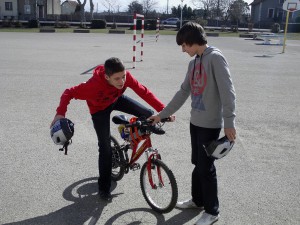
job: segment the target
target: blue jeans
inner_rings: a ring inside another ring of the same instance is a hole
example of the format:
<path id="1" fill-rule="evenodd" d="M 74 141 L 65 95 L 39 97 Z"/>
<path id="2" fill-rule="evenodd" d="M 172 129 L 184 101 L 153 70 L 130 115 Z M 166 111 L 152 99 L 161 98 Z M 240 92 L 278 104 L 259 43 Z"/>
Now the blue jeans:
<path id="1" fill-rule="evenodd" d="M 99 152 L 99 159 L 98 163 L 99 171 L 99 177 L 98 181 L 99 187 L 99 191 L 110 193 L 111 182 L 112 162 L 112 154 L 110 146 L 110 115 L 113 110 L 116 110 L 139 117 L 143 116 L 148 117 L 154 114 L 153 110 L 147 108 L 142 105 L 134 100 L 124 95 L 123 95 L 118 98 L 118 100 L 105 109 L 95 113 L 91 115 L 94 126 L 97 136 L 98 140 Z"/>
<path id="2" fill-rule="evenodd" d="M 221 129 L 219 128 L 215 129 L 198 127 L 190 123 L 190 130 L 192 150 L 192 162 L 195 166 L 192 175 L 192 196 L 194 203 L 198 206 L 203 206 L 206 212 L 212 215 L 218 215 L 219 211 L 218 191 L 217 186 L 217 176 L 213 158 L 207 156 L 203 145 L 209 143 L 213 140 L 217 140 L 219 136 Z"/>

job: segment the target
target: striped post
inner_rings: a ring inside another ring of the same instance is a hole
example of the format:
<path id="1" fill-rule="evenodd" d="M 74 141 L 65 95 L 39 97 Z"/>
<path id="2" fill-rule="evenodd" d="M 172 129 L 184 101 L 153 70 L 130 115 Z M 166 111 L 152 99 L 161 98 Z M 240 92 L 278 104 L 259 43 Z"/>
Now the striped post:
<path id="1" fill-rule="evenodd" d="M 144 41 L 143 43 L 144 33 L 144 15 L 139 14 L 135 13 L 134 15 L 133 34 L 133 68 L 137 67 L 136 66 L 136 31 L 137 17 L 141 17 L 142 19 L 141 36 L 141 61 L 143 61 L 143 47 Z"/>
<path id="2" fill-rule="evenodd" d="M 159 35 L 159 26 L 160 22 L 159 18 L 157 18 L 156 31 L 156 43 L 158 41 Z"/>

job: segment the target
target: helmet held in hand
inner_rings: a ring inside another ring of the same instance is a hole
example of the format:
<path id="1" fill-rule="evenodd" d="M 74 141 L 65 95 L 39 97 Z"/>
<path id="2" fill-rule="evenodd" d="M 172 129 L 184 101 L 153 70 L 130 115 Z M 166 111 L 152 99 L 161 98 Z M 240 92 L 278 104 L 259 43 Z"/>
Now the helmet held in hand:
<path id="1" fill-rule="evenodd" d="M 206 151 L 207 155 L 216 159 L 218 159 L 222 158 L 228 154 L 232 148 L 234 144 L 234 141 L 230 142 L 226 136 L 223 137 L 215 141 L 212 141 L 208 146 L 204 146 Z"/>
<path id="2" fill-rule="evenodd" d="M 50 130 L 51 137 L 54 143 L 58 145 L 63 145 L 71 139 L 74 134 L 74 123 L 70 120 L 66 118 L 61 118 L 54 123 Z"/>

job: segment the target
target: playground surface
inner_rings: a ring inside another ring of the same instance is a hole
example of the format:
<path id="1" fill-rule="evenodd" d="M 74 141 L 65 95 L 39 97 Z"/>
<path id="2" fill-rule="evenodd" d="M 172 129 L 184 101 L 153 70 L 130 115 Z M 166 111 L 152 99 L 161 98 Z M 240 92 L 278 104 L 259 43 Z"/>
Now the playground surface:
<path id="1" fill-rule="evenodd" d="M 191 58 L 176 45 L 175 36 L 162 34 L 155 43 L 155 35 L 145 35 L 143 62 L 139 61 L 139 47 L 137 47 L 137 59 L 136 68 L 132 70 L 132 35 L 85 33 L 18 33 L 0 32 L 0 88 L 1 92 L 0 105 L 0 165 L 1 192 L 0 203 L 0 224 L 23 225 L 123 225 L 127 224 L 160 225 L 192 225 L 199 217 L 198 212 L 194 210 L 174 210 L 167 214 L 161 215 L 152 211 L 143 198 L 139 182 L 139 171 L 131 171 L 120 181 L 113 184 L 113 201 L 108 204 L 100 200 L 97 194 L 98 151 L 96 137 L 86 103 L 82 101 L 71 101 L 67 115 L 75 124 L 75 134 L 67 156 L 58 150 L 59 146 L 54 145 L 50 137 L 49 128 L 62 92 L 67 88 L 85 81 L 91 76 L 91 69 L 113 56 L 121 58 L 126 66 L 139 81 L 151 89 L 164 103 L 168 103 L 180 86 Z M 256 45 L 258 41 L 242 38 L 208 37 L 208 43 L 222 50 L 229 63 L 237 95 L 236 125 L 238 136 L 233 150 L 228 156 L 216 162 L 219 186 L 220 218 L 216 225 L 266 225 L 281 224 L 298 225 L 300 220 L 300 136 L 300 78 L 299 74 L 300 50 L 300 41 L 287 40 L 286 52 L 282 55 L 282 46 L 266 45 Z M 189 129 L 190 99 L 176 114 L 177 122 L 165 124 L 166 135 L 153 137 L 153 145 L 159 148 L 163 159 L 173 172 L 177 180 L 179 192 L 179 201 L 190 197 L 190 184 L 191 174 Z M 127 94 L 143 103 L 132 91 L 128 89 Z M 112 124 L 112 133 L 117 136 L 117 128 Z M 143 163 L 144 157 L 139 162 Z"/>

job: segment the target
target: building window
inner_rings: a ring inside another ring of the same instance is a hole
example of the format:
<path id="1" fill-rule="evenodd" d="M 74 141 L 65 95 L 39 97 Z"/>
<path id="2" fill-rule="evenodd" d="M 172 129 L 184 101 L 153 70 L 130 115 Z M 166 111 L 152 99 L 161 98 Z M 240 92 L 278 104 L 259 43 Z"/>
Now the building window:
<path id="1" fill-rule="evenodd" d="M 268 18 L 274 18 L 274 8 L 269 8 L 268 11 Z"/>
<path id="2" fill-rule="evenodd" d="M 12 2 L 5 2 L 5 10 L 8 11 L 12 11 L 13 9 Z"/>
<path id="3" fill-rule="evenodd" d="M 24 5 L 24 14 L 31 14 L 31 10 L 30 5 Z"/>

